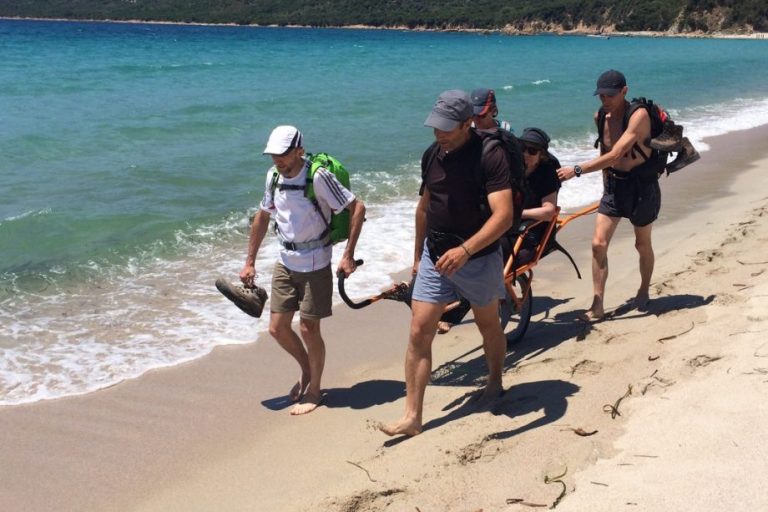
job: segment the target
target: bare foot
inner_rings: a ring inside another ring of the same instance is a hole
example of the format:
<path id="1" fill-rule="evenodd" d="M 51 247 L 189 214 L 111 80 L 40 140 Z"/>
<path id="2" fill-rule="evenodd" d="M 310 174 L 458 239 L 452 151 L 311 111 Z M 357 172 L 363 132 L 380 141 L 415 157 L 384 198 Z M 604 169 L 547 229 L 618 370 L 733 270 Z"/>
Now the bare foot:
<path id="1" fill-rule="evenodd" d="M 292 387 L 288 395 L 291 402 L 298 402 L 303 396 L 309 384 L 309 378 L 305 378 L 303 374 L 301 379 Z"/>
<path id="2" fill-rule="evenodd" d="M 597 310 L 593 308 L 594 309 L 590 309 L 579 315 L 579 319 L 585 322 L 590 323 L 595 323 L 603 321 L 605 318 L 605 312 L 601 309 Z"/>
<path id="3" fill-rule="evenodd" d="M 474 402 L 479 409 L 489 409 L 504 393 L 503 387 L 499 385 L 495 385 L 491 386 L 487 386 L 482 392 L 479 392 L 470 400 Z"/>
<path id="4" fill-rule="evenodd" d="M 451 322 L 440 321 L 439 320 L 437 327 L 437 333 L 440 334 L 444 334 L 448 332 L 449 332 L 452 327 L 453 324 L 449 323 Z"/>
<path id="5" fill-rule="evenodd" d="M 639 290 L 635 298 L 633 303 L 635 308 L 639 311 L 646 311 L 648 304 L 650 300 L 648 290 Z"/>
<path id="6" fill-rule="evenodd" d="M 386 425 L 381 424 L 378 426 L 379 430 L 389 436 L 395 436 L 399 435 L 414 436 L 420 434 L 422 430 L 422 426 L 418 421 L 403 419 L 400 421 Z"/>
<path id="7" fill-rule="evenodd" d="M 313 411 L 323 404 L 324 398 L 322 395 L 318 396 L 307 393 L 303 398 L 300 403 L 294 405 L 290 412 L 291 415 L 301 415 L 306 414 Z"/>

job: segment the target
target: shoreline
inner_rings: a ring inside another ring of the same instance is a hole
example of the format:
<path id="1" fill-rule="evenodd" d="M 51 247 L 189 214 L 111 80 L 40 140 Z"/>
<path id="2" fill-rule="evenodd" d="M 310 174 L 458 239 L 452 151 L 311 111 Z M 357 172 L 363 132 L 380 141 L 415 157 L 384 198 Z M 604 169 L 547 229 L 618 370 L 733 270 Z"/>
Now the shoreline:
<path id="1" fill-rule="evenodd" d="M 127 20 L 113 19 L 46 18 L 34 17 L 6 17 L 0 16 L 0 20 L 21 21 L 39 21 L 85 23 L 145 24 L 156 25 L 270 28 L 336 29 L 363 30 L 376 30 L 428 32 L 463 33 L 516 36 L 529 36 L 544 35 L 597 37 L 601 38 L 620 37 L 642 37 L 655 38 L 659 37 L 680 38 L 745 39 L 768 40 L 768 32 L 750 32 L 746 33 L 736 30 L 729 32 L 722 31 L 706 33 L 700 31 L 690 32 L 656 31 L 617 31 L 612 28 L 594 28 L 584 27 L 568 30 L 553 27 L 551 30 L 517 29 L 509 27 L 497 28 L 477 28 L 459 27 L 433 28 L 425 26 L 412 27 L 405 25 L 379 26 L 360 24 L 315 26 L 297 24 L 275 25 L 224 23 L 192 22 L 131 19 Z"/>
<path id="2" fill-rule="evenodd" d="M 0 427 L 7 439 L 0 449 L 5 468 L 0 470 L 0 508 L 10 510 L 254 510 L 353 510 L 377 510 L 389 503 L 393 510 L 431 509 L 518 510 L 505 503 L 512 498 L 532 503 L 552 504 L 561 487 L 544 484 L 544 478 L 563 473 L 568 496 L 558 507 L 599 511 L 596 480 L 621 490 L 616 473 L 649 470 L 652 476 L 667 467 L 677 475 L 690 473 L 683 458 L 664 458 L 662 448 L 635 448 L 631 441 L 647 427 L 643 415 L 654 414 L 653 399 L 672 400 L 664 410 L 672 424 L 653 440 L 707 440 L 705 433 L 680 420 L 707 408 L 690 409 L 685 390 L 712 380 L 727 400 L 733 398 L 722 379 L 757 379 L 744 375 L 760 363 L 730 352 L 763 350 L 746 344 L 752 334 L 729 337 L 731 331 L 758 331 L 765 315 L 748 298 L 764 294 L 768 283 L 761 267 L 736 263 L 759 263 L 768 234 L 753 212 L 768 205 L 763 186 L 768 153 L 761 143 L 768 135 L 768 125 L 706 140 L 712 147 L 695 166 L 664 179 L 662 216 L 654 234 L 657 256 L 651 315 L 617 314 L 615 319 L 587 328 L 575 321 L 575 313 L 586 304 L 591 290 L 588 262 L 592 221 L 577 221 L 557 238 L 571 252 L 586 276 L 579 282 L 563 256 L 551 255 L 539 265 L 535 279 L 535 316 L 525 340 L 508 353 L 503 384 L 508 391 L 493 414 L 475 414 L 459 403 L 483 375 L 476 328 L 469 322 L 434 340 L 433 382 L 427 389 L 424 433 L 405 442 L 394 442 L 375 430 L 375 422 L 396 419 L 402 412 L 404 354 L 409 315 L 406 307 L 386 300 L 358 312 L 339 306 L 323 328 L 329 352 L 323 387 L 329 396 L 324 407 L 302 418 L 289 417 L 284 397 L 296 368 L 266 334 L 250 345 L 219 347 L 203 358 L 171 368 L 147 372 L 142 377 L 86 395 L 0 408 Z M 630 230 L 623 222 L 612 244 L 607 308 L 615 313 L 634 291 L 637 270 Z M 653 491 L 644 486 L 638 498 L 618 494 L 603 504 L 610 511 L 630 500 L 647 506 Z M 600 410 L 626 392 L 628 382 L 635 386 L 615 420 Z M 749 482 L 741 482 L 743 507 L 758 503 Z M 739 434 L 738 445 L 750 448 L 737 415 L 725 418 Z M 755 483 L 768 472 L 749 460 Z M 729 503 L 713 501 L 705 509 L 734 510 Z M 721 442 L 711 454 L 714 459 L 732 444 Z M 578 428 L 597 434 L 581 438 L 568 429 Z M 694 492 L 670 490 L 686 497 L 701 500 Z M 743 471 L 724 463 L 719 471 Z M 637 453 L 661 458 L 631 459 Z M 752 393 L 765 390 L 758 379 Z M 686 483 L 702 485 L 695 477 L 687 477 Z M 742 251 L 726 259 L 725 252 Z"/>

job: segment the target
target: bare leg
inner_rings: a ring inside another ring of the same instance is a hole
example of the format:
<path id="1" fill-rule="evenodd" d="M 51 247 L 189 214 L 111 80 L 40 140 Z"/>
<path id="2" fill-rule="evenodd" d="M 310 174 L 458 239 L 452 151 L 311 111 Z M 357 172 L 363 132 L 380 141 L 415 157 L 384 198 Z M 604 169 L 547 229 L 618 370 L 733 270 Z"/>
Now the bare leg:
<path id="1" fill-rule="evenodd" d="M 405 367 L 406 387 L 406 403 L 404 416 L 397 422 L 379 427 L 386 435 L 407 435 L 411 436 L 419 434 L 422 429 L 422 417 L 425 389 L 430 377 L 432 362 L 431 346 L 435 335 L 437 323 L 444 309 L 445 304 L 434 304 L 413 300 L 412 305 L 412 318 L 410 331 L 409 344 L 406 355 Z"/>
<path id="2" fill-rule="evenodd" d="M 306 345 L 310 371 L 310 378 L 309 385 L 303 398 L 300 403 L 294 406 L 291 411 L 291 415 L 296 415 L 305 414 L 314 410 L 319 406 L 322 400 L 321 387 L 321 380 L 324 367 L 326 351 L 324 341 L 322 338 L 320 330 L 320 320 L 315 320 L 300 318 L 300 325 L 301 335 Z"/>
<path id="3" fill-rule="evenodd" d="M 483 339 L 483 345 L 486 361 L 489 371 L 488 380 L 484 391 L 480 398 L 481 403 L 489 403 L 495 400 L 503 391 L 502 382 L 502 373 L 504 360 L 506 352 L 506 339 L 500 325 L 497 300 L 493 300 L 487 305 L 481 307 L 473 305 L 472 309 L 474 314 L 475 320 Z"/>
<path id="4" fill-rule="evenodd" d="M 618 225 L 620 218 L 616 217 L 610 217 L 606 215 L 598 213 L 596 220 L 595 229 L 592 242 L 592 266 L 593 288 L 593 302 L 589 309 L 585 314 L 584 319 L 588 321 L 598 321 L 603 319 L 605 315 L 604 308 L 604 300 L 605 288 L 608 276 L 608 260 L 607 255 L 608 247 Z"/>
<path id="5" fill-rule="evenodd" d="M 301 398 L 310 382 L 311 373 L 308 354 L 298 336 L 291 327 L 291 323 L 294 313 L 276 313 L 272 312 L 270 316 L 269 332 L 282 348 L 292 356 L 299 364 L 301 371 L 301 375 L 298 381 L 293 387 L 289 393 L 289 398 L 293 401 L 297 401 Z"/>
<path id="6" fill-rule="evenodd" d="M 641 283 L 634 301 L 635 307 L 639 310 L 645 310 L 649 300 L 649 290 L 655 262 L 655 257 L 652 245 L 651 235 L 652 233 L 652 224 L 641 227 L 635 227 L 635 246 L 639 254 L 639 266 L 641 278 Z"/>

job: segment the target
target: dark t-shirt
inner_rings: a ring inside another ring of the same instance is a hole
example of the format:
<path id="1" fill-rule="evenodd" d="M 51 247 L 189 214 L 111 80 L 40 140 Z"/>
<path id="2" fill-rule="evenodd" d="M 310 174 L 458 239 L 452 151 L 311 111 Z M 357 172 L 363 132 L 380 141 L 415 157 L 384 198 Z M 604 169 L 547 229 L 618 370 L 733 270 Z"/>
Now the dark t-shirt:
<path id="1" fill-rule="evenodd" d="M 481 160 L 482 150 L 482 139 L 475 132 L 471 132 L 470 138 L 464 146 L 450 153 L 439 151 L 436 157 L 432 158 L 430 168 L 426 169 L 433 151 L 431 146 L 422 157 L 422 175 L 426 177 L 422 183 L 420 193 L 426 188 L 430 193 L 430 199 L 427 209 L 427 229 L 455 234 L 467 240 L 478 231 L 489 218 L 490 212 L 481 208 L 489 193 L 511 188 L 511 184 L 507 156 L 502 147 L 497 147 L 488 154 L 484 171 L 486 176 L 485 192 L 482 192 L 475 176 Z M 487 254 L 496 250 L 497 243 L 495 242 L 477 253 L 478 255 Z"/>
<path id="2" fill-rule="evenodd" d="M 556 158 L 551 157 L 548 161 L 540 163 L 537 169 L 532 172 L 526 179 L 529 186 L 529 191 L 526 196 L 524 209 L 535 208 L 542 206 L 542 199 L 550 194 L 559 191 L 561 184 L 556 172 L 560 165 Z M 526 247 L 535 247 L 543 237 L 548 225 L 545 223 L 537 226 L 531 230 L 525 244 Z"/>
<path id="3" fill-rule="evenodd" d="M 548 195 L 559 190 L 561 185 L 556 172 L 559 167 L 559 163 L 555 160 L 550 159 L 549 161 L 540 163 L 538 168 L 531 173 L 526 179 L 528 183 L 531 193 L 527 195 L 524 208 L 534 208 L 542 206 L 542 199 Z"/>

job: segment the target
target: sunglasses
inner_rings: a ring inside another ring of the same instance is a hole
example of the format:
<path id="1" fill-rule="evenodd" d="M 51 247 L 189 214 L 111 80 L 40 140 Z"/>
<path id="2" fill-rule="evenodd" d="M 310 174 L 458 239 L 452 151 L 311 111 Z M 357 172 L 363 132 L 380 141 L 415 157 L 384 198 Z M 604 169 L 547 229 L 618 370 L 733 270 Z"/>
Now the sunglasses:
<path id="1" fill-rule="evenodd" d="M 524 146 L 524 150 L 528 155 L 532 156 L 535 156 L 541 153 L 541 150 L 537 148 L 530 146 L 526 146 L 525 148 Z"/>

